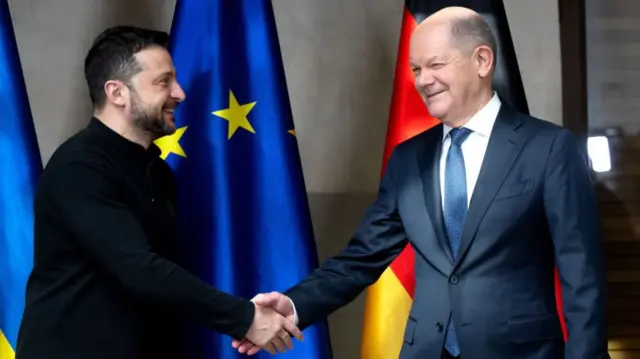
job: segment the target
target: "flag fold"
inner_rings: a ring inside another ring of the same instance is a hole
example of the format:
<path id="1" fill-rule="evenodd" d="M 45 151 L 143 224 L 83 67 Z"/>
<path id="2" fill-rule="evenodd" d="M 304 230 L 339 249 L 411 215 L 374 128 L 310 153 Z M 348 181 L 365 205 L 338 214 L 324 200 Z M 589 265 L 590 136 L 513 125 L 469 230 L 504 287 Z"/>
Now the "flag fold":
<path id="1" fill-rule="evenodd" d="M 2 158 L 0 168 L 0 359 L 14 359 L 18 332 L 24 308 L 26 284 L 33 262 L 33 200 L 37 178 L 42 170 L 42 164 L 28 98 L 26 90 L 9 8 L 6 1 L 0 1 L 0 105 L 3 109 L 3 116 L 0 122 L 0 154 Z"/>
<path id="2" fill-rule="evenodd" d="M 158 141 L 163 157 L 174 170 L 178 186 L 181 260 L 186 268 L 218 289 L 249 299 L 260 292 L 283 291 L 296 284 L 317 266 L 317 257 L 299 154 L 271 2 L 251 0 L 178 0 L 171 31 L 171 51 L 179 81 L 188 97 L 176 110 L 177 132 Z M 188 332 L 185 358 L 244 358 L 231 347 L 231 339 L 202 328 L 192 328 Z M 330 346 L 326 322 L 321 322 L 305 330 L 305 341 L 294 343 L 294 350 L 280 356 L 284 358 L 330 358 Z M 264 351 L 256 357 L 271 357 Z"/>

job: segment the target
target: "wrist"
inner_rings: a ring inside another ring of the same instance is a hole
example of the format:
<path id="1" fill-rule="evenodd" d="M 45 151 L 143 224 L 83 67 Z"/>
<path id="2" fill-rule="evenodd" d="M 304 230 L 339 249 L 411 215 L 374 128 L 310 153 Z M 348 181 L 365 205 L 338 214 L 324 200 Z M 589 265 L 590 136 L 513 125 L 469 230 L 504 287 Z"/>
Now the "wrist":
<path id="1" fill-rule="evenodd" d="M 240 340 L 244 339 L 251 328 L 255 320 L 256 312 L 257 309 L 255 303 L 248 301 L 243 307 L 240 324 L 237 330 L 230 335 L 235 339 Z"/>
<path id="2" fill-rule="evenodd" d="M 291 305 L 293 312 L 294 320 L 294 324 L 298 325 L 299 321 L 299 320 L 296 309 L 295 305 L 291 298 L 287 297 Z"/>

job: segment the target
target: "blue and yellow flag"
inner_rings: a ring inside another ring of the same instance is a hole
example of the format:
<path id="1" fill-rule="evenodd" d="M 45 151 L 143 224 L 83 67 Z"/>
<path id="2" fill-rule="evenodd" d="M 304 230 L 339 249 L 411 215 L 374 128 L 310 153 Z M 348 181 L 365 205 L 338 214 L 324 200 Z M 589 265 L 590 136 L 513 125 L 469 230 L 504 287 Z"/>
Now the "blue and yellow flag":
<path id="1" fill-rule="evenodd" d="M 33 262 L 33 200 L 36 181 L 42 169 L 42 165 L 19 57 L 8 5 L 6 1 L 0 1 L 0 107 L 3 113 L 0 122 L 0 300 L 0 359 L 14 359 L 18 331 L 24 307 L 26 284 Z"/>
<path id="2" fill-rule="evenodd" d="M 188 96 L 176 111 L 177 132 L 155 142 L 163 149 L 162 156 L 174 170 L 179 188 L 180 247 L 184 266 L 198 276 L 219 289 L 242 297 L 251 298 L 259 292 L 283 291 L 303 279 L 318 264 L 306 194 L 271 2 L 264 0 L 178 0 L 171 31 L 171 50 L 180 83 Z M 189 332 L 185 358 L 245 358 L 234 350 L 229 337 L 199 328 Z M 323 359 L 331 357 L 327 325 L 321 322 L 305 330 L 305 340 L 294 343 L 294 350 L 279 356 L 283 358 Z M 272 357 L 263 351 L 261 357 Z"/>

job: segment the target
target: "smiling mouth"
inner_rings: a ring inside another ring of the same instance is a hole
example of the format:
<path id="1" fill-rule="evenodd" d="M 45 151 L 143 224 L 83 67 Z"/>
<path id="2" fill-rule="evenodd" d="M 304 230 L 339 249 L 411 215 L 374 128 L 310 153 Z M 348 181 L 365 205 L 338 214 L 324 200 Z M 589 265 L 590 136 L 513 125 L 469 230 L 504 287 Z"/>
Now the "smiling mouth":
<path id="1" fill-rule="evenodd" d="M 431 99 L 443 93 L 445 91 L 443 90 L 432 94 L 427 94 L 427 99 Z"/>

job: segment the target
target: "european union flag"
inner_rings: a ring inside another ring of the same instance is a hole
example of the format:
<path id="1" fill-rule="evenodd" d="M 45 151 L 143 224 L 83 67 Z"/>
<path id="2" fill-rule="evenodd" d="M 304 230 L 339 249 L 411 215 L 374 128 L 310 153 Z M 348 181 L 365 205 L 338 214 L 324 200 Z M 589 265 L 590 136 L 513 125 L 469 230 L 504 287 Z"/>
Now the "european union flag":
<path id="1" fill-rule="evenodd" d="M 33 258 L 33 218 L 32 207 L 36 181 L 42 169 L 42 165 L 19 57 L 7 1 L 0 1 L 0 107 L 3 113 L 0 123 L 0 301 L 0 358 L 7 359 L 14 358 L 18 331 L 24 307 L 26 281 L 32 268 Z"/>
<path id="2" fill-rule="evenodd" d="M 157 141 L 163 151 L 162 156 L 174 170 L 178 184 L 181 228 L 180 241 L 185 267 L 217 288 L 236 295 L 251 298 L 259 292 L 283 291 L 301 280 L 318 265 L 304 183 L 271 2 L 263 0 L 182 0 L 177 3 L 171 33 L 171 50 L 180 83 L 188 96 L 176 111 L 177 133 Z M 187 358 L 244 358 L 231 347 L 231 338 L 198 328 L 187 339 Z M 331 357 L 326 321 L 306 329 L 304 342 L 294 342 L 294 349 L 280 357 L 287 358 L 323 359 Z M 263 358 L 272 356 L 262 351 Z"/>

